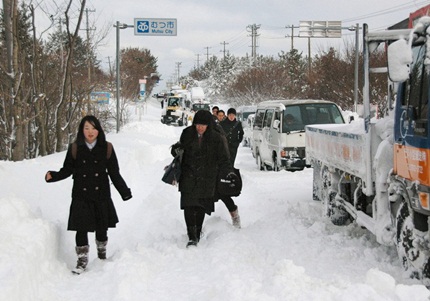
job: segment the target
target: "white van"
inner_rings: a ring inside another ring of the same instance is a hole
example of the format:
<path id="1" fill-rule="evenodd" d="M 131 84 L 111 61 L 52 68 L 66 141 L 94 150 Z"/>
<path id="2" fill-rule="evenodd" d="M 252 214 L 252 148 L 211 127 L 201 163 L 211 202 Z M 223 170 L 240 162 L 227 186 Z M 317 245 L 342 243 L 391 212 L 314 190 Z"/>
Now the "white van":
<path id="1" fill-rule="evenodd" d="M 277 171 L 281 169 L 292 171 L 301 170 L 307 166 L 305 155 L 305 126 L 312 124 L 344 123 L 344 119 L 338 106 L 333 102 L 321 100 L 296 100 L 272 100 L 259 103 L 256 110 L 253 128 L 253 146 L 252 150 L 258 166 L 260 170 L 264 170 L 268 169 Z"/>
<path id="2" fill-rule="evenodd" d="M 236 119 L 242 123 L 242 127 L 244 131 L 244 135 L 242 143 L 243 146 L 251 147 L 252 131 L 252 127 L 250 127 L 250 122 L 253 120 L 249 120 L 248 117 L 255 114 L 257 107 L 258 106 L 241 106 L 236 109 Z"/>

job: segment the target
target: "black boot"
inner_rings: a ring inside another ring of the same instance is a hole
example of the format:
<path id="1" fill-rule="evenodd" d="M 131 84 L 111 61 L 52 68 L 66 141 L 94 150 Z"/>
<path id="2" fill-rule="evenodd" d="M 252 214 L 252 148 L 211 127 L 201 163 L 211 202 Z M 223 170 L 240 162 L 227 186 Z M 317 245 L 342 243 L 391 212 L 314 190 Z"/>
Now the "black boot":
<path id="1" fill-rule="evenodd" d="M 189 239 L 189 240 L 186 247 L 195 246 L 197 246 L 200 238 L 201 228 L 202 227 L 192 226 L 191 227 L 187 227 L 187 231 Z"/>

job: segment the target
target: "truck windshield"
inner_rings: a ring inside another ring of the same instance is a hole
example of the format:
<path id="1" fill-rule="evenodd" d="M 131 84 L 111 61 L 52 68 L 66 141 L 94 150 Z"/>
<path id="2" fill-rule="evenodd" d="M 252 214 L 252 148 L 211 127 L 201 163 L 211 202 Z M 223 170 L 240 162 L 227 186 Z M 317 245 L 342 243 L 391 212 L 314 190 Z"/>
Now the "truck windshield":
<path id="1" fill-rule="evenodd" d="M 193 104 L 192 106 L 192 110 L 195 111 L 202 110 L 206 110 L 210 111 L 210 107 L 209 104 L 203 104 L 197 103 L 199 104 Z"/>
<path id="2" fill-rule="evenodd" d="M 180 98 L 176 97 L 170 97 L 168 100 L 168 106 L 179 106 L 180 104 Z"/>
<path id="3" fill-rule="evenodd" d="M 317 124 L 344 123 L 344 121 L 341 113 L 337 106 L 333 104 L 304 104 L 300 105 L 295 105 L 287 106 L 283 113 L 282 128 L 282 132 L 300 131 L 304 131 L 304 128 L 306 125 Z"/>

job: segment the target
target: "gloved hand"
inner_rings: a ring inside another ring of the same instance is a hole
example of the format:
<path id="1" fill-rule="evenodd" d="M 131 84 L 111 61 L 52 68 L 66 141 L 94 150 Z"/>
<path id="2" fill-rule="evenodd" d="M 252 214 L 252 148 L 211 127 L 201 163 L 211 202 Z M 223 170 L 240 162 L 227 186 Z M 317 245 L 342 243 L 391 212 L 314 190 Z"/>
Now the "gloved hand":
<path id="1" fill-rule="evenodd" d="M 122 197 L 123 201 L 126 201 L 132 198 L 131 190 L 129 189 L 127 194 L 123 195 Z"/>
<path id="2" fill-rule="evenodd" d="M 177 155 L 182 156 L 183 152 L 184 152 L 183 148 L 179 147 L 175 149 L 176 156 Z"/>
<path id="3" fill-rule="evenodd" d="M 175 157 L 180 154 L 183 153 L 183 148 L 181 147 L 181 143 L 179 142 L 176 143 L 171 146 L 171 153 L 173 157 Z"/>

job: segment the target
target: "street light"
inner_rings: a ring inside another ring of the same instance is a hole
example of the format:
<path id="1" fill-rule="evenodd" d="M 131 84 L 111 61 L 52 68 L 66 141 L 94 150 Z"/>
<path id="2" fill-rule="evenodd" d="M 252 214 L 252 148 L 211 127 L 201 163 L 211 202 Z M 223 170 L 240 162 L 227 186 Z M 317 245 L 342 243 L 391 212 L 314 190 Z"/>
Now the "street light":
<path id="1" fill-rule="evenodd" d="M 132 25 L 128 25 L 117 21 L 114 27 L 116 27 L 116 92 L 117 106 L 116 111 L 117 109 L 116 119 L 117 117 L 116 131 L 118 134 L 120 127 L 120 29 L 125 29 L 131 27 L 131 28 L 135 27 Z"/>
<path id="2" fill-rule="evenodd" d="M 354 112 L 357 113 L 358 93 L 358 74 L 359 70 L 358 66 L 359 62 L 359 30 L 360 28 L 358 22 L 355 27 L 353 26 L 349 27 L 348 30 L 351 31 L 355 31 L 355 58 L 354 79 Z"/>

